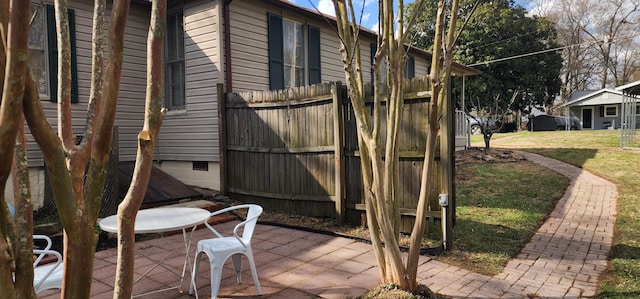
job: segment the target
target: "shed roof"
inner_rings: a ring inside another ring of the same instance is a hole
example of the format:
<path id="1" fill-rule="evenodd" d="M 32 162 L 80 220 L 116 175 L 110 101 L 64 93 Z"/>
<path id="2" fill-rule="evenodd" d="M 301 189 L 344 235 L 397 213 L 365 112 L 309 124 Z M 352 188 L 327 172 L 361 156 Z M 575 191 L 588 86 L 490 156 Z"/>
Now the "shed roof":
<path id="1" fill-rule="evenodd" d="M 615 90 L 606 88 L 595 92 L 588 94 L 576 99 L 561 105 L 561 107 L 584 106 L 604 105 L 619 104 L 622 102 L 622 92 Z"/>
<path id="2" fill-rule="evenodd" d="M 616 88 L 617 91 L 620 91 L 626 94 L 629 94 L 640 95 L 640 80 L 635 82 L 634 82 L 623 85 Z"/>

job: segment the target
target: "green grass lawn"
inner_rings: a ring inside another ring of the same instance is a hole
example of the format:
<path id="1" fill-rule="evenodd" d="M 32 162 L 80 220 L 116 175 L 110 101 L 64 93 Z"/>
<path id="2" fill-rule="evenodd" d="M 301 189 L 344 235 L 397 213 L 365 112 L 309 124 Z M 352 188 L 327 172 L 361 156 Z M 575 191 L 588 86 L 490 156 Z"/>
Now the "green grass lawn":
<path id="1" fill-rule="evenodd" d="M 454 250 L 436 258 L 444 262 L 487 275 L 494 275 L 500 273 L 506 264 L 529 240 L 561 197 L 569 184 L 569 179 L 542 166 L 526 161 L 506 163 L 469 163 L 456 166 L 456 223 L 453 233 Z"/>
<path id="2" fill-rule="evenodd" d="M 624 150 L 619 148 L 619 131 L 590 131 L 530 132 L 502 134 L 496 134 L 492 140 L 493 147 L 520 148 L 569 163 L 587 170 L 616 184 L 619 192 L 614 244 L 611 256 L 611 264 L 610 271 L 605 278 L 601 281 L 599 298 L 640 298 L 640 150 Z M 637 138 L 634 146 L 639 144 Z"/>

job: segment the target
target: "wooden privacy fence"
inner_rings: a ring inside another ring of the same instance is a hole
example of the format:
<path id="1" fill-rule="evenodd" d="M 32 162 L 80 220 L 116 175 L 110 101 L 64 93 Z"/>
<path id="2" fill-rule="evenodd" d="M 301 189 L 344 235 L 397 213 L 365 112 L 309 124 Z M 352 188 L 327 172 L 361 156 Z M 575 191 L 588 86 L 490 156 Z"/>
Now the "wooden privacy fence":
<path id="1" fill-rule="evenodd" d="M 235 199 L 262 204 L 266 209 L 312 216 L 334 218 L 356 224 L 361 224 L 364 207 L 356 123 L 345 87 L 339 83 L 331 83 L 274 91 L 226 93 L 221 104 L 221 120 L 223 137 L 222 162 L 224 191 Z M 426 126 L 428 107 L 428 83 L 421 78 L 414 78 L 406 87 L 399 136 L 400 153 L 399 178 L 400 185 L 399 194 L 403 216 L 403 232 L 411 227 L 420 189 L 420 176 L 423 163 L 426 139 Z M 440 218 L 440 207 L 436 201 L 429 203 L 429 217 Z M 218 85 L 219 94 L 223 94 L 223 85 Z M 383 103 L 383 116 L 387 106 Z M 432 179 L 440 182 L 439 176 Z M 373 94 L 370 87 L 368 94 Z M 440 165 L 437 159 L 436 168 Z"/>

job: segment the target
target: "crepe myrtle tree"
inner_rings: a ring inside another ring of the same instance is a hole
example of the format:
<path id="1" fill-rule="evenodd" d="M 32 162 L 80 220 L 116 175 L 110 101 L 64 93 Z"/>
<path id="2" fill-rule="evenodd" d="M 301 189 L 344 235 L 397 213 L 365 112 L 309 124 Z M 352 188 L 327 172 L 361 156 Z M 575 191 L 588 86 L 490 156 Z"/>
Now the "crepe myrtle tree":
<path id="1" fill-rule="evenodd" d="M 459 0 L 438 0 L 433 52 L 429 76 L 431 97 L 426 132 L 426 149 L 414 227 L 411 234 L 409 254 L 404 262 L 398 245 L 400 212 L 397 196 L 399 151 L 398 142 L 400 118 L 403 104 L 404 70 L 407 59 L 407 51 L 405 45 L 409 43 L 406 28 L 411 28 L 415 24 L 416 14 L 404 18 L 404 1 L 398 0 L 395 14 L 393 0 L 378 0 L 379 14 L 379 32 L 373 64 L 374 76 L 373 113 L 369 113 L 366 107 L 362 64 L 358 22 L 352 0 L 333 0 L 337 23 L 337 33 L 341 41 L 340 49 L 348 94 L 354 110 L 357 126 L 367 223 L 382 282 L 396 284 L 406 290 L 415 290 L 418 286 L 416 277 L 422 237 L 426 226 L 425 215 L 429 194 L 438 187 L 436 182 L 429 179 L 435 171 L 434 163 L 437 141 L 439 137 L 441 116 L 449 98 L 448 91 L 453 47 L 458 34 L 456 27 L 459 5 Z M 417 12 L 425 4 L 425 0 L 416 0 Z M 386 125 L 386 136 L 380 138 L 382 125 Z M 386 101 L 386 115 L 382 115 L 382 101 Z M 445 21 L 445 15 L 451 16 Z"/>
<path id="2" fill-rule="evenodd" d="M 500 101 L 500 94 L 496 94 L 492 102 L 482 102 L 478 99 L 476 104 L 472 104 L 476 115 L 474 115 L 467 113 L 479 126 L 483 139 L 485 145 L 484 150 L 485 155 L 490 155 L 490 141 L 494 133 L 501 132 L 506 122 L 505 122 L 507 115 L 511 114 L 512 112 L 511 108 L 517 97 L 519 92 L 517 91 L 513 91 L 511 99 L 508 101 Z"/>
<path id="3" fill-rule="evenodd" d="M 26 216 L 13 219 L 5 199 L 4 190 L 11 175 L 14 162 L 14 148 L 18 135 L 22 135 L 24 121 L 22 117 L 23 109 L 23 95 L 27 73 L 28 59 L 28 37 L 25 33 L 29 31 L 30 1 L 13 0 L 11 1 L 0 1 L 0 29 L 3 49 L 0 53 L 0 65 L 3 69 L 0 73 L 2 98 L 0 105 L 0 191 L 0 246 L 0 287 L 3 297 L 10 298 L 34 298 L 32 261 L 31 252 L 33 247 L 31 238 L 32 218 L 28 212 Z M 29 203 L 19 197 L 16 201 L 17 212 L 22 212 L 30 208 Z"/>
<path id="4" fill-rule="evenodd" d="M 113 2 L 108 37 L 108 62 L 105 70 L 105 26 L 106 0 L 95 0 L 93 13 L 91 85 L 83 138 L 77 144 L 71 125 L 71 54 L 69 36 L 69 23 L 66 0 L 54 0 L 58 53 L 58 69 L 51 71 L 58 73 L 57 102 L 57 133 L 49 123 L 39 98 L 37 87 L 28 70 L 28 41 L 31 1 L 23 0 L 0 1 L 1 38 L 6 51 L 0 51 L 0 64 L 4 70 L 0 76 L 4 81 L 0 112 L 0 190 L 0 269 L 0 286 L 3 298 L 35 298 L 33 287 L 32 244 L 32 212 L 22 124 L 26 121 L 35 140 L 42 152 L 51 181 L 52 191 L 60 219 L 64 228 L 64 271 L 61 298 L 90 298 L 94 255 L 98 233 L 96 225 L 108 163 L 121 74 L 125 28 L 131 0 L 117 0 Z M 147 90 L 144 126 L 138 136 L 139 149 L 133 181 L 123 205 L 118 212 L 123 223 L 119 229 L 119 236 L 128 241 L 133 234 L 133 223 L 140 204 L 138 198 L 147 187 L 152 150 L 164 113 L 162 109 L 160 64 L 166 0 L 154 0 L 152 4 L 152 23 L 149 36 Z M 130 298 L 132 264 L 123 268 L 119 263 L 116 293 Z M 14 169 L 14 186 L 17 215 L 14 221 L 9 215 L 4 190 L 12 168 Z M 119 250 L 119 258 L 124 259 L 134 254 L 132 242 Z"/>
<path id="5" fill-rule="evenodd" d="M 144 124 L 138 135 L 138 146 L 134 170 L 131 183 L 123 201 L 119 204 L 117 215 L 118 237 L 118 254 L 115 286 L 113 298 L 131 298 L 133 286 L 135 257 L 135 235 L 134 230 L 137 213 L 143 201 L 150 178 L 153 162 L 153 152 L 166 109 L 162 107 L 163 101 L 162 93 L 163 87 L 162 82 L 162 54 L 166 20 L 166 0 L 152 0 L 151 17 L 147 42 L 147 77 Z"/>

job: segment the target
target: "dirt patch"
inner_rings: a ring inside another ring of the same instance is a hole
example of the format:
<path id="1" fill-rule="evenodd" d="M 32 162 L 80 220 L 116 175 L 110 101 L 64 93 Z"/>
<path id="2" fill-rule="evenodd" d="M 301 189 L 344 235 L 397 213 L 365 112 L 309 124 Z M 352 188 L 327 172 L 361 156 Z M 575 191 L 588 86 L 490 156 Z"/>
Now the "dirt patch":
<path id="1" fill-rule="evenodd" d="M 260 217 L 259 221 L 266 224 L 272 224 L 281 225 L 293 228 L 301 228 L 327 232 L 349 237 L 366 240 L 370 239 L 369 230 L 365 227 L 336 223 L 335 219 L 314 217 L 269 211 L 264 211 Z M 511 163 L 525 160 L 525 157 L 509 149 L 490 149 L 490 155 L 484 155 L 484 148 L 476 147 L 472 147 L 463 151 L 457 151 L 455 154 L 455 161 L 456 165 L 467 163 Z M 207 190 L 198 190 L 204 194 L 206 198 L 217 201 L 221 201 L 232 205 L 243 204 L 225 197 L 214 194 L 207 194 Z M 433 240 L 424 238 L 422 244 L 423 248 L 431 248 L 436 247 L 439 245 Z M 464 181 L 468 175 L 462 172 L 456 172 L 456 181 Z M 402 235 L 399 241 L 401 246 L 407 246 L 409 242 L 408 236 Z"/>
<path id="2" fill-rule="evenodd" d="M 460 151 L 456 151 L 455 156 L 455 161 L 456 165 L 467 163 L 503 163 L 516 162 L 520 161 L 525 160 L 524 156 L 523 156 L 512 150 L 506 149 L 497 149 L 491 148 L 488 156 L 486 153 L 485 155 L 484 148 L 476 147 L 472 147 L 468 149 Z"/>

